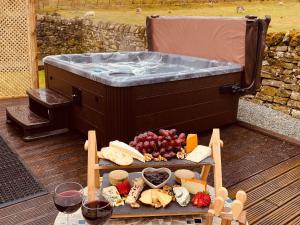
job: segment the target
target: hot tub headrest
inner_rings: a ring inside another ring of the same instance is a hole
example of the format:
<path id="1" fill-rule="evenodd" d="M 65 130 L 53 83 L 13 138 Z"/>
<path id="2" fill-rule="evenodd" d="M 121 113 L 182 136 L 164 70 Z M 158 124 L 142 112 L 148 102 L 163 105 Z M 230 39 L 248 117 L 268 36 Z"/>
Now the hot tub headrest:
<path id="1" fill-rule="evenodd" d="M 242 88 L 247 89 L 245 92 L 253 91 L 260 82 L 260 75 L 261 65 L 265 44 L 265 38 L 270 20 L 270 18 L 260 19 L 254 16 L 249 16 L 244 18 L 232 17 L 176 17 L 152 16 L 147 18 L 147 27 L 148 49 L 151 51 L 156 51 L 168 53 L 180 54 L 211 59 L 234 62 L 245 66 L 244 75 L 242 81 Z"/>

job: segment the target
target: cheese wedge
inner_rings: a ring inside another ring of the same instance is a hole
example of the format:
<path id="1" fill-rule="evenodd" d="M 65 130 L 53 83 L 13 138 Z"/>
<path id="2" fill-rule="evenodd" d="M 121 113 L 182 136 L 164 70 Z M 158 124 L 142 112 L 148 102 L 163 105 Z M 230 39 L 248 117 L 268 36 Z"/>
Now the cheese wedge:
<path id="1" fill-rule="evenodd" d="M 152 189 L 149 189 L 147 190 L 143 192 L 142 192 L 141 196 L 139 200 L 143 203 L 145 204 L 152 205 L 152 196 L 151 192 L 152 194 Z"/>
<path id="2" fill-rule="evenodd" d="M 132 164 L 133 160 L 133 158 L 127 154 L 124 153 L 115 148 L 107 147 L 101 148 L 100 155 L 104 157 L 103 158 L 111 161 L 119 165 L 126 166 Z"/>
<path id="3" fill-rule="evenodd" d="M 159 191 L 157 192 L 156 192 L 159 202 L 161 203 L 164 208 L 172 201 L 172 196 L 169 195 L 163 192 Z"/>
<path id="4" fill-rule="evenodd" d="M 200 145 L 198 145 L 191 153 L 187 155 L 186 160 L 192 161 L 198 163 L 204 159 L 210 156 L 211 154 L 211 148 L 206 146 Z"/>
<path id="5" fill-rule="evenodd" d="M 198 139 L 197 134 L 188 134 L 186 140 L 186 152 L 187 154 L 193 151 L 198 145 Z"/>
<path id="6" fill-rule="evenodd" d="M 103 188 L 102 193 L 103 197 L 113 206 L 117 206 L 124 205 L 124 202 L 121 197 L 116 187 L 114 186 L 108 186 L 110 187 Z"/>
<path id="7" fill-rule="evenodd" d="M 181 186 L 186 188 L 191 194 L 196 194 L 198 192 L 202 192 L 206 190 L 207 182 L 202 180 L 194 179 L 181 179 Z"/>
<path id="8" fill-rule="evenodd" d="M 111 147 L 117 149 L 125 154 L 126 154 L 134 158 L 143 162 L 145 162 L 145 158 L 144 157 L 139 151 L 134 148 L 123 142 L 122 142 L 115 140 L 116 141 L 112 141 L 109 143 L 109 147 Z"/>

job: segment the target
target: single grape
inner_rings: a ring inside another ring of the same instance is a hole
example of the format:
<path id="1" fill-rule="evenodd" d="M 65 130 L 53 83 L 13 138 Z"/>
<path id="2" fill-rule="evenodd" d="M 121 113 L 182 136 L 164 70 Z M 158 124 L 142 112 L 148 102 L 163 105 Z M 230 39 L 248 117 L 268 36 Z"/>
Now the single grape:
<path id="1" fill-rule="evenodd" d="M 176 129 L 172 129 L 169 131 L 170 135 L 174 136 L 172 135 L 174 135 L 178 132 L 177 131 Z"/>
<path id="2" fill-rule="evenodd" d="M 176 153 L 174 152 L 169 152 L 170 159 L 171 158 L 172 158 L 176 156 Z"/>
<path id="3" fill-rule="evenodd" d="M 183 133 L 180 133 L 178 137 L 178 138 L 183 139 L 187 138 L 185 137 L 187 136 Z"/>
<path id="4" fill-rule="evenodd" d="M 138 142 L 136 146 L 138 149 L 142 149 L 143 147 L 143 143 L 142 142 Z"/>
<path id="5" fill-rule="evenodd" d="M 169 145 L 174 147 L 178 144 L 173 140 L 171 140 L 169 144 L 171 144 Z"/>
<path id="6" fill-rule="evenodd" d="M 165 147 L 169 144 L 168 143 L 167 140 L 163 140 L 161 145 Z"/>
<path id="7" fill-rule="evenodd" d="M 152 136 L 152 140 L 155 141 L 159 140 L 158 139 L 158 137 L 159 136 L 156 135 Z"/>
<path id="8" fill-rule="evenodd" d="M 155 149 L 156 145 L 155 141 L 150 141 L 150 145 L 153 149 L 154 147 Z"/>
<path id="9" fill-rule="evenodd" d="M 163 157 L 165 157 L 167 159 L 171 159 L 172 158 L 169 153 L 165 153 L 164 155 L 163 153 Z"/>
<path id="10" fill-rule="evenodd" d="M 158 152 L 154 152 L 153 151 L 152 156 L 155 158 L 159 157 L 160 153 Z"/>
<path id="11" fill-rule="evenodd" d="M 146 154 L 147 153 L 147 149 L 143 148 L 142 151 L 143 154 Z"/>
<path id="12" fill-rule="evenodd" d="M 147 141 L 151 141 L 152 140 L 152 136 L 147 136 L 146 139 Z"/>
<path id="13" fill-rule="evenodd" d="M 163 155 L 165 152 L 166 154 L 166 149 L 165 148 L 161 148 L 160 150 L 160 154 Z"/>
<path id="14" fill-rule="evenodd" d="M 167 152 L 171 152 L 173 149 L 173 147 L 171 146 L 167 146 L 167 149 L 166 147 Z"/>
<path id="15" fill-rule="evenodd" d="M 162 142 L 161 141 L 157 141 L 157 147 L 160 148 L 161 148 L 162 144 Z"/>
<path id="16" fill-rule="evenodd" d="M 163 140 L 163 136 L 158 136 L 158 140 L 161 141 Z"/>
<path id="17" fill-rule="evenodd" d="M 165 136 L 165 140 L 170 141 L 172 140 L 171 136 Z"/>
<path id="18" fill-rule="evenodd" d="M 181 139 L 177 139 L 175 140 L 176 146 L 181 146 L 182 142 L 182 140 Z"/>
<path id="19" fill-rule="evenodd" d="M 145 141 L 143 144 L 144 147 L 147 148 L 148 148 L 150 144 L 149 141 Z"/>
<path id="20" fill-rule="evenodd" d="M 148 136 L 152 136 L 157 135 L 151 131 L 148 131 L 148 134 L 147 132 Z"/>

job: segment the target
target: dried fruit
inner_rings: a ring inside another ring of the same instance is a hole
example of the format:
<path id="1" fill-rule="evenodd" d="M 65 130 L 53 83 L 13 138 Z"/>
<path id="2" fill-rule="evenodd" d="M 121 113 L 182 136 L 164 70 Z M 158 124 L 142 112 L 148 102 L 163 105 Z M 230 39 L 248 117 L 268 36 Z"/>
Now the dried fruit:
<path id="1" fill-rule="evenodd" d="M 208 192 L 204 191 L 205 192 L 200 192 L 196 193 L 196 194 L 192 199 L 192 204 L 195 206 L 200 208 L 201 207 L 206 207 L 210 205 L 211 201 L 211 200 L 210 196 Z"/>

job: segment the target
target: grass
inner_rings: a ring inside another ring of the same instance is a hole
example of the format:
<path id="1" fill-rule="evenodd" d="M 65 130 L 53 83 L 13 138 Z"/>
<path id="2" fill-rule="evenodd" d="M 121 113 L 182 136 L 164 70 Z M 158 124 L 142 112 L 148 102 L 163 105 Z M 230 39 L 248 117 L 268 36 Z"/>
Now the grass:
<path id="1" fill-rule="evenodd" d="M 84 15 L 84 13 L 90 10 L 95 11 L 96 15 L 93 19 L 95 21 L 106 21 L 118 23 L 138 24 L 143 25 L 145 24 L 145 16 L 154 14 L 163 15 L 175 15 L 202 16 L 243 16 L 251 14 L 260 16 L 271 15 L 272 19 L 271 26 L 269 31 L 286 31 L 294 29 L 300 29 L 300 18 L 299 14 L 300 10 L 300 1 L 296 0 L 288 0 L 290 1 L 285 1 L 283 5 L 279 5 L 279 1 L 255 1 L 249 2 L 245 1 L 241 1 L 229 3 L 218 3 L 211 7 L 206 4 L 194 4 L 191 6 L 181 6 L 183 7 L 176 6 L 170 7 L 162 6 L 143 8 L 141 15 L 136 15 L 134 8 L 124 7 L 117 9 L 116 8 L 102 9 L 89 8 L 83 9 L 63 9 L 56 11 L 65 17 L 71 18 L 76 16 L 80 17 Z M 236 13 L 236 5 L 242 5 L 247 10 L 242 13 Z"/>
<path id="2" fill-rule="evenodd" d="M 39 72 L 39 87 L 41 88 L 45 88 L 45 72 L 46 71 L 42 70 L 40 71 Z"/>

